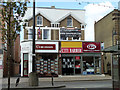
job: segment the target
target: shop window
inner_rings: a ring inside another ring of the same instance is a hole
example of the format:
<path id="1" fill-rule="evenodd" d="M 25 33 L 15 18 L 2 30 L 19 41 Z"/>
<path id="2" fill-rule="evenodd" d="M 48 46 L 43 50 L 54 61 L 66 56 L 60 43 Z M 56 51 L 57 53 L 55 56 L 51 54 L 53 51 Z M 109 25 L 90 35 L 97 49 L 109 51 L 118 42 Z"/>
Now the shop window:
<path id="1" fill-rule="evenodd" d="M 37 16 L 37 26 L 42 26 L 43 24 L 43 17 L 41 16 Z"/>
<path id="2" fill-rule="evenodd" d="M 51 72 L 52 74 L 53 72 L 56 77 L 58 74 L 58 63 L 57 54 L 37 54 L 36 67 L 37 70 L 36 70 L 38 74 L 38 75 L 43 76 L 51 76 Z"/>
<path id="3" fill-rule="evenodd" d="M 67 27 L 72 27 L 73 25 L 73 23 L 72 18 L 68 17 L 67 20 Z"/>
<path id="4" fill-rule="evenodd" d="M 48 29 L 44 29 L 43 32 L 43 39 L 46 40 L 50 40 L 50 30 Z"/>
<path id="5" fill-rule="evenodd" d="M 64 57 L 66 58 L 62 58 L 62 75 L 73 75 L 74 73 L 74 61 L 72 57 Z"/>

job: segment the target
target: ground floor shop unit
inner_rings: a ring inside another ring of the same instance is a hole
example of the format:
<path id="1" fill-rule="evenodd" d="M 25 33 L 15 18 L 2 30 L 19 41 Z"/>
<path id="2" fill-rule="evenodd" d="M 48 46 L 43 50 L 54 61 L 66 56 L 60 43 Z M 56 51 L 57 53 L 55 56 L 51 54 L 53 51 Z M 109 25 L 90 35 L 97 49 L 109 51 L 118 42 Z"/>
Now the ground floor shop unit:
<path id="1" fill-rule="evenodd" d="M 97 74 L 101 74 L 101 55 L 100 53 L 96 53 L 92 54 L 93 53 L 89 54 L 85 53 L 83 54 L 62 54 L 61 56 L 61 60 L 62 64 L 61 62 L 62 70 L 62 75 L 85 75 L 90 74 L 88 75 L 92 74 L 90 75 Z"/>
<path id="2" fill-rule="evenodd" d="M 53 72 L 56 77 L 58 74 L 58 42 L 42 42 L 36 41 L 35 48 L 35 58 L 36 72 L 37 72 L 39 76 L 51 76 L 51 72 L 52 74 Z M 32 42 L 30 41 L 26 41 L 28 42 L 23 42 L 21 45 L 21 76 L 25 76 L 23 77 L 27 76 L 28 78 L 29 74 L 30 73 L 32 72 L 32 65 L 33 67 L 32 60 L 32 55 L 33 57 L 32 50 Z"/>
<path id="3" fill-rule="evenodd" d="M 35 45 L 35 57 L 36 64 L 35 62 L 36 68 L 36 70 L 39 76 L 51 76 L 53 73 L 55 76 L 62 75 L 82 75 L 93 74 L 91 75 L 97 74 L 101 74 L 101 58 L 100 47 L 100 43 L 94 42 L 64 42 L 66 41 L 58 42 L 41 42 L 37 41 Z M 32 55 L 33 57 L 32 50 L 32 42 L 30 41 L 26 41 L 28 42 L 23 42 L 21 45 L 21 76 L 29 76 L 29 72 L 30 74 L 32 71 Z"/>

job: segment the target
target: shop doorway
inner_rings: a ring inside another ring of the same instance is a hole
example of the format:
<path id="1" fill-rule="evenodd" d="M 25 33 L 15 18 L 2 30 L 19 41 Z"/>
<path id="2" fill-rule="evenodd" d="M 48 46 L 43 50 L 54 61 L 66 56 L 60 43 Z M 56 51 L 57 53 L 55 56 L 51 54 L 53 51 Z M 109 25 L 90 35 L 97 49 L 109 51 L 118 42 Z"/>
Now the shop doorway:
<path id="1" fill-rule="evenodd" d="M 100 57 L 95 57 L 95 67 L 94 65 L 95 69 L 95 74 L 101 74 L 101 62 Z"/>
<path id="2" fill-rule="evenodd" d="M 86 74 L 94 74 L 94 60 L 93 56 L 83 56 L 83 72 L 84 76 Z"/>
<path id="3" fill-rule="evenodd" d="M 76 56 L 75 59 L 75 74 L 81 74 L 81 65 L 82 67 L 81 61 L 81 57 L 80 56 Z"/>
<path id="4" fill-rule="evenodd" d="M 24 60 L 23 65 L 23 76 L 28 76 L 28 55 L 29 54 L 25 53 L 23 55 L 23 62 Z"/>

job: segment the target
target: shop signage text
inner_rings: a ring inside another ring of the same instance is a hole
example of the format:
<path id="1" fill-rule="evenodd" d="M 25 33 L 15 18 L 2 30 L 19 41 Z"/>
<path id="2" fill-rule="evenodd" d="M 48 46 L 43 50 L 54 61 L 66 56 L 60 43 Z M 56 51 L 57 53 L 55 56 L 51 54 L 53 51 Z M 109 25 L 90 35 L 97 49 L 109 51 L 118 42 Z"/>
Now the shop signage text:
<path id="1" fill-rule="evenodd" d="M 99 42 L 83 42 L 83 52 L 100 52 L 101 47 Z"/>
<path id="2" fill-rule="evenodd" d="M 56 50 L 56 45 L 54 44 L 36 44 L 36 50 Z"/>
<path id="3" fill-rule="evenodd" d="M 61 53 L 82 53 L 82 48 L 61 48 Z"/>

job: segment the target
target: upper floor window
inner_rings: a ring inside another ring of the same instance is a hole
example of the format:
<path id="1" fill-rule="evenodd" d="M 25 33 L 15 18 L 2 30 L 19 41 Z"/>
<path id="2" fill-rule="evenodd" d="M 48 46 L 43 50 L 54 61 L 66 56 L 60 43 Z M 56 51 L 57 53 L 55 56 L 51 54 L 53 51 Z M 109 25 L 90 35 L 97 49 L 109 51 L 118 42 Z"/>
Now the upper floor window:
<path id="1" fill-rule="evenodd" d="M 28 32 L 28 39 L 33 39 L 33 29 L 29 29 Z"/>
<path id="2" fill-rule="evenodd" d="M 81 24 L 81 30 L 85 30 L 85 25 Z"/>
<path id="3" fill-rule="evenodd" d="M 50 30 L 48 29 L 43 29 L 43 39 L 46 40 L 50 40 Z"/>
<path id="4" fill-rule="evenodd" d="M 37 16 L 37 24 L 38 26 L 42 26 L 43 24 L 43 17 L 41 16 Z"/>
<path id="5" fill-rule="evenodd" d="M 72 18 L 68 17 L 67 20 L 67 27 L 72 27 L 73 25 Z"/>
<path id="6" fill-rule="evenodd" d="M 59 23 L 51 23 L 51 27 L 59 27 Z"/>

